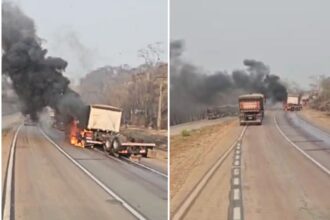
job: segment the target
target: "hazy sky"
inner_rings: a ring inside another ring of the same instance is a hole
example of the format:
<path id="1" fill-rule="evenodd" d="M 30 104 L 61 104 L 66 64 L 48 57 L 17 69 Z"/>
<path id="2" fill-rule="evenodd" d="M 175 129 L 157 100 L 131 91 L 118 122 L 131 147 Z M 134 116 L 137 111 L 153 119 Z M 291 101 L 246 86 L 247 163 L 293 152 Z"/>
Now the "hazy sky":
<path id="1" fill-rule="evenodd" d="M 289 80 L 293 80 L 304 86 L 308 85 L 310 75 L 321 74 L 330 75 L 330 1 L 322 0 L 289 0 L 266 1 L 260 0 L 238 1 L 210 0 L 199 1 L 195 0 L 173 0 L 171 4 L 171 38 L 185 40 L 186 49 L 185 59 L 208 70 L 231 70 L 243 67 L 242 61 L 246 58 L 256 59 L 262 61 L 271 67 L 271 72 Z"/>
<path id="2" fill-rule="evenodd" d="M 58 0 L 54 1 L 48 0 L 11 0 L 18 4 L 25 14 L 34 19 L 37 28 L 37 32 L 40 37 L 46 40 L 44 44 L 49 51 L 49 55 L 60 56 L 67 60 L 69 64 L 67 72 L 76 76 L 83 75 L 89 70 L 106 65 L 116 65 L 127 64 L 134 66 L 144 62 L 137 55 L 137 51 L 151 43 L 162 42 L 162 47 L 165 51 L 161 58 L 167 61 L 167 0 L 96 0 L 92 1 L 64 0 Z"/>

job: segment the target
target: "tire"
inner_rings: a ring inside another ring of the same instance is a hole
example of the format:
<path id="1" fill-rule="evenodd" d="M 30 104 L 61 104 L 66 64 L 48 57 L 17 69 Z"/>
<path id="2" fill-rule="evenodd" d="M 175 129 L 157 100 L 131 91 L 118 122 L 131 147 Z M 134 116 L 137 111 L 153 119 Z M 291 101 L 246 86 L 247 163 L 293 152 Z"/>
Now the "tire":
<path id="1" fill-rule="evenodd" d="M 112 143 L 111 143 L 110 139 L 106 139 L 105 143 L 103 145 L 103 150 L 106 152 L 110 152 L 111 150 Z"/>
<path id="2" fill-rule="evenodd" d="M 118 150 L 120 147 L 120 143 L 118 139 L 119 138 L 114 138 L 111 144 L 110 154 L 118 158 L 120 157 L 120 153 L 119 155 Z"/>
<path id="3" fill-rule="evenodd" d="M 81 140 L 81 147 L 84 148 L 86 147 L 85 140 Z"/>
<path id="4" fill-rule="evenodd" d="M 148 154 L 148 148 L 144 149 L 146 150 L 146 152 L 140 155 L 143 156 L 141 157 L 147 158 Z"/>

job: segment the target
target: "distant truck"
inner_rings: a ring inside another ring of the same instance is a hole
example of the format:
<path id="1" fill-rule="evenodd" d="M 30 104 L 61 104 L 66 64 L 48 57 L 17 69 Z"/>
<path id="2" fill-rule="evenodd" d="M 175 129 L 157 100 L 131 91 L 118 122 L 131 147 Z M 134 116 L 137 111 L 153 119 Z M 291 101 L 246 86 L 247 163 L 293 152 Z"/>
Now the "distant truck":
<path id="1" fill-rule="evenodd" d="M 300 111 L 302 109 L 301 96 L 297 95 L 288 95 L 287 100 L 284 105 L 284 110 L 287 111 Z"/>
<path id="2" fill-rule="evenodd" d="M 239 111 L 240 111 L 239 115 L 239 119 L 240 125 L 252 124 L 256 124 L 261 125 L 264 117 L 264 103 L 265 99 L 263 94 L 255 93 L 251 93 L 253 94 L 248 94 L 239 96 Z"/>
<path id="3" fill-rule="evenodd" d="M 88 109 L 88 119 L 84 129 L 79 129 L 78 127 L 79 121 L 73 120 L 67 133 L 67 137 L 69 138 L 71 144 L 82 147 L 88 147 L 101 146 L 104 150 L 114 156 L 118 157 L 121 155 L 125 156 L 129 156 L 132 154 L 138 155 L 137 154 L 147 158 L 148 150 L 156 146 L 154 143 L 147 143 L 131 141 L 130 142 L 122 135 L 119 132 L 121 124 L 122 110 L 118 108 L 112 106 L 104 105 L 90 105 Z"/>

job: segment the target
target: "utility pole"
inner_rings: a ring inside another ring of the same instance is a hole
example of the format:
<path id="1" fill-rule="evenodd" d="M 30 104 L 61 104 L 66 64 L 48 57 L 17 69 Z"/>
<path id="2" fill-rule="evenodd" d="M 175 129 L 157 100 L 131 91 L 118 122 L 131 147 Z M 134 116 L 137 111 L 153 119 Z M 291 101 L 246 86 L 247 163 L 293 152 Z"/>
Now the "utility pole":
<path id="1" fill-rule="evenodd" d="M 163 78 L 161 78 L 160 87 L 159 97 L 158 104 L 158 109 L 157 124 L 157 129 L 159 130 L 161 127 L 161 118 L 162 110 L 161 112 L 162 102 L 162 97 L 163 91 L 162 93 L 163 85 Z"/>
<path id="2" fill-rule="evenodd" d="M 160 130 L 161 129 L 162 109 L 162 104 L 163 88 L 163 84 L 165 79 L 167 79 L 167 73 L 165 72 L 161 74 L 159 74 L 161 75 L 156 78 L 160 79 L 159 93 L 158 106 L 157 123 L 157 130 Z"/>

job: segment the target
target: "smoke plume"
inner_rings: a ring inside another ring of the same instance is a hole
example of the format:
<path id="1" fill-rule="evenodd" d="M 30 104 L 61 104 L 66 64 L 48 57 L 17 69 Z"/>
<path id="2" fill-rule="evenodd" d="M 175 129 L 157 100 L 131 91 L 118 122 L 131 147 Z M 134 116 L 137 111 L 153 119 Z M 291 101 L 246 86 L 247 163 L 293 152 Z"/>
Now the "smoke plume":
<path id="1" fill-rule="evenodd" d="M 86 109 L 85 105 L 80 99 L 79 95 L 72 91 L 69 87 L 70 81 L 62 75 L 68 65 L 66 61 L 60 58 L 47 56 L 47 50 L 42 48 L 41 43 L 41 39 L 37 36 L 34 21 L 28 17 L 16 6 L 10 3 L 6 2 L 2 4 L 2 47 L 3 51 L 2 60 L 3 67 L 2 72 L 10 77 L 14 89 L 23 105 L 22 112 L 25 115 L 30 115 L 32 120 L 38 121 L 38 113 L 42 111 L 44 107 L 48 106 L 66 115 L 66 117 L 74 117 L 79 119 L 83 116 Z"/>
<path id="2" fill-rule="evenodd" d="M 170 89 L 171 97 L 171 124 L 175 124 L 193 120 L 203 118 L 205 114 L 205 109 L 212 106 L 237 103 L 238 96 L 245 93 L 251 93 L 255 92 L 264 94 L 268 99 L 274 102 L 286 100 L 287 92 L 279 77 L 270 73 L 270 68 L 262 62 L 250 59 L 243 60 L 244 67 L 246 68 L 235 70 L 230 74 L 224 71 L 217 71 L 212 74 L 207 74 L 201 69 L 189 63 L 183 61 L 181 57 L 184 51 L 184 41 L 171 41 L 171 85 Z"/>

